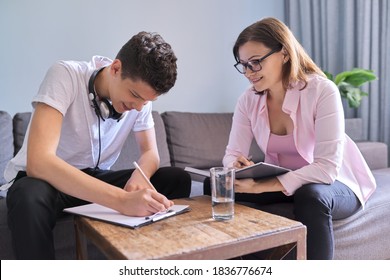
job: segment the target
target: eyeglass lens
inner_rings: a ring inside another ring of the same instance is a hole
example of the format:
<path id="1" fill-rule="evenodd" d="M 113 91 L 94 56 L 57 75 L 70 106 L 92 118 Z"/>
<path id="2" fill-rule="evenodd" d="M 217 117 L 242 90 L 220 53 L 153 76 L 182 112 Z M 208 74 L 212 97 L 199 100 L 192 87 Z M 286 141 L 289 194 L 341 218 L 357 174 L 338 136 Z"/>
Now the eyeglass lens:
<path id="1" fill-rule="evenodd" d="M 275 50 L 272 50 L 267 54 L 259 59 L 251 60 L 246 63 L 237 62 L 234 66 L 240 73 L 245 74 L 247 70 L 248 67 L 251 71 L 256 72 L 260 71 L 262 68 L 261 62 L 263 61 L 269 56 L 279 50 L 277 49 L 273 49 Z"/>

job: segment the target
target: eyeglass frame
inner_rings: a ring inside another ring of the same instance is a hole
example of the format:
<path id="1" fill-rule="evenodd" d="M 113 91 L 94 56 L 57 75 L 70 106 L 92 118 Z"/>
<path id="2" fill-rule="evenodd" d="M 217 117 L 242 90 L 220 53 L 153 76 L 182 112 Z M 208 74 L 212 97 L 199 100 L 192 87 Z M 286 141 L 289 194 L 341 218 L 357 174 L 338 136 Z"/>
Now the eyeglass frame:
<path id="1" fill-rule="evenodd" d="M 253 72 L 257 72 L 262 70 L 263 67 L 262 66 L 260 63 L 262 62 L 271 55 L 281 50 L 281 48 L 275 48 L 268 53 L 262 57 L 258 59 L 252 59 L 245 63 L 243 63 L 239 61 L 235 64 L 234 65 L 235 69 L 240 73 L 242 74 L 246 74 L 248 68 Z M 249 63 L 252 62 L 256 62 L 261 67 L 257 70 L 254 70 L 250 64 Z M 237 67 L 240 64 L 245 68 L 245 72 L 241 72 L 241 70 Z"/>

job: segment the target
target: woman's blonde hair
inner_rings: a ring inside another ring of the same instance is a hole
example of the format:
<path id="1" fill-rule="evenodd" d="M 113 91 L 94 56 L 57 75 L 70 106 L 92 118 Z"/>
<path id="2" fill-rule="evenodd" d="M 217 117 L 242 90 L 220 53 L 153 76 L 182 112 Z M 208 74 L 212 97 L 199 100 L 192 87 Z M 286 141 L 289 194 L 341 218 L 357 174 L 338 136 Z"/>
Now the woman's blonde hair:
<path id="1" fill-rule="evenodd" d="M 233 48 L 233 53 L 237 63 L 239 60 L 239 48 L 244 44 L 250 41 L 260 42 L 270 49 L 282 49 L 289 59 L 283 66 L 283 73 L 282 78 L 283 86 L 287 89 L 291 83 L 303 81 L 304 85 L 303 88 L 305 88 L 307 84 L 308 75 L 315 73 L 326 77 L 322 70 L 316 65 L 286 25 L 278 19 L 269 17 L 270 18 L 265 18 L 245 28 L 239 35 Z"/>

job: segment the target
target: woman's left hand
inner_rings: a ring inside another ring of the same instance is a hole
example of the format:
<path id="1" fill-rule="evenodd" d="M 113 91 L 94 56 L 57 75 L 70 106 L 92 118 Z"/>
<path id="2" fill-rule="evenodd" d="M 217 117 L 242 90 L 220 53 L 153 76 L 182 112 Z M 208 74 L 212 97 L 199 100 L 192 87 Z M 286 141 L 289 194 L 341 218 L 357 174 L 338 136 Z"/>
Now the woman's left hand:
<path id="1" fill-rule="evenodd" d="M 261 193 L 258 182 L 257 182 L 253 179 L 249 178 L 251 179 L 236 179 L 235 182 L 235 192 L 240 193 Z"/>
<path id="2" fill-rule="evenodd" d="M 240 193 L 254 193 L 258 194 L 266 192 L 270 192 L 285 191 L 285 190 L 277 178 L 273 177 L 275 178 L 263 179 L 259 180 L 249 179 L 236 179 L 235 182 L 235 192 Z"/>

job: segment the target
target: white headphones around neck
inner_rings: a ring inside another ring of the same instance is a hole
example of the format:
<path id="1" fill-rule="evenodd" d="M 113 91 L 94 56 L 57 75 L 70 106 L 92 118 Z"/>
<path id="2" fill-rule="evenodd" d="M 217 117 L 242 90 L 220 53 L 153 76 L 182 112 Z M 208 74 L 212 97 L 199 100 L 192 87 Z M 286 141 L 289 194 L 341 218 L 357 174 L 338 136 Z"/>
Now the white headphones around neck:
<path id="1" fill-rule="evenodd" d="M 94 108 L 96 115 L 102 119 L 104 121 L 107 119 L 113 119 L 118 121 L 118 122 L 122 119 L 124 115 L 116 111 L 109 100 L 105 98 L 99 98 L 99 100 L 97 100 L 97 96 L 94 85 L 97 75 L 106 67 L 102 67 L 102 68 L 95 70 L 90 77 L 88 86 L 89 94 L 88 96 L 92 103 L 92 107 Z"/>

